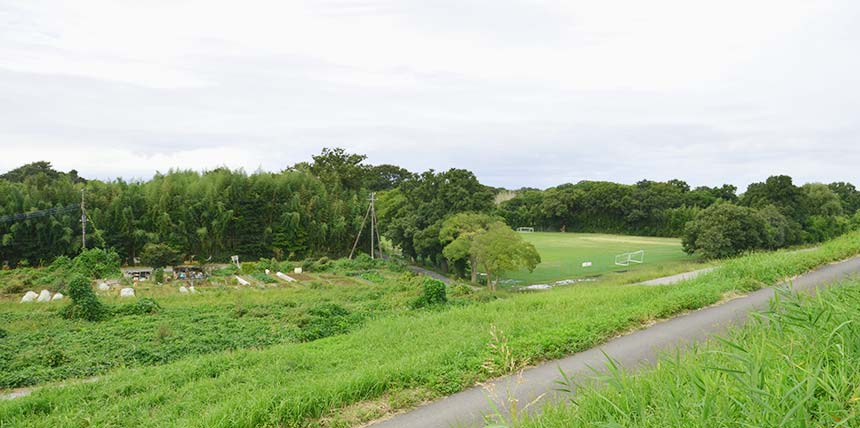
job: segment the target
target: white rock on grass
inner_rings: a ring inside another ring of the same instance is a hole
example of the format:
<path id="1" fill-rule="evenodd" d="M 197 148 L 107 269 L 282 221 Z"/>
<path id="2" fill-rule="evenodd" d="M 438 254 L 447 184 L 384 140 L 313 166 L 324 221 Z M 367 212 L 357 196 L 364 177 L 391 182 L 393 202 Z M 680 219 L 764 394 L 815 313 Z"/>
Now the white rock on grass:
<path id="1" fill-rule="evenodd" d="M 250 285 L 250 282 L 238 276 L 235 276 L 236 279 L 240 285 L 246 286 Z"/>
<path id="2" fill-rule="evenodd" d="M 50 299 L 53 301 L 60 300 L 64 298 L 64 295 L 58 292 L 59 293 L 54 294 L 52 298 Z"/>
<path id="3" fill-rule="evenodd" d="M 32 291 L 29 291 L 22 297 L 21 302 L 22 303 L 32 302 L 36 300 L 38 296 L 38 294 Z"/>
<path id="4" fill-rule="evenodd" d="M 135 296 L 135 292 L 133 288 L 122 288 L 120 292 L 120 297 L 133 297 Z"/>
<path id="5" fill-rule="evenodd" d="M 100 282 L 98 285 L 98 289 L 101 291 L 108 291 L 110 290 L 110 286 L 105 282 Z"/>
<path id="6" fill-rule="evenodd" d="M 189 293 L 189 289 L 184 286 L 180 286 L 179 291 L 180 293 L 184 294 Z"/>
<path id="7" fill-rule="evenodd" d="M 39 295 L 37 299 L 38 302 L 49 302 L 51 299 L 52 295 L 50 291 L 46 290 L 42 290 Z"/>

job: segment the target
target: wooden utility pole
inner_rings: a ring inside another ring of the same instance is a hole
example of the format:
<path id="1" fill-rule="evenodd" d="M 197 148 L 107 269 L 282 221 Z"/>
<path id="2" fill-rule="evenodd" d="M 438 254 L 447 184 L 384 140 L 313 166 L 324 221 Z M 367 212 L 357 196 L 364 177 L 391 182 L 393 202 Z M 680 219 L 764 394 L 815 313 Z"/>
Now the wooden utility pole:
<path id="1" fill-rule="evenodd" d="M 82 251 L 86 250 L 86 230 L 87 218 L 85 208 L 85 189 L 81 189 L 81 205 L 80 203 L 81 211 L 82 237 Z"/>
<path id="2" fill-rule="evenodd" d="M 383 258 L 383 254 L 381 244 L 381 237 L 379 233 L 378 219 L 377 218 L 375 208 L 375 193 L 371 193 L 369 206 L 361 225 L 353 246 L 349 256 L 349 260 L 353 258 L 356 249 L 365 225 L 369 218 L 370 222 L 370 255 L 372 259 L 375 259 L 378 249 L 378 255 Z"/>

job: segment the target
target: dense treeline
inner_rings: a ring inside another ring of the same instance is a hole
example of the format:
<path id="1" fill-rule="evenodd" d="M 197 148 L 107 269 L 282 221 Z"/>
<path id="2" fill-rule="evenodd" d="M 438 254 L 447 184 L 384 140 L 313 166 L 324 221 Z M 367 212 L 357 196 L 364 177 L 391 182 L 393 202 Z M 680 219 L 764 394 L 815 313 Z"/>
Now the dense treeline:
<path id="1" fill-rule="evenodd" d="M 325 150 L 310 163 L 298 164 L 280 173 L 233 171 L 223 168 L 201 173 L 190 171 L 171 171 L 144 182 L 82 180 L 74 173 L 59 173 L 44 162 L 24 166 L 0 177 L 0 218 L 26 213 L 0 222 L 0 260 L 14 266 L 22 263 L 45 264 L 57 256 L 78 254 L 81 247 L 80 209 L 75 205 L 81 201 L 81 190 L 85 190 L 88 219 L 87 245 L 113 248 L 126 262 L 137 258 L 146 243 L 164 243 L 176 249 L 187 258 L 223 260 L 234 254 L 253 259 L 262 257 L 299 258 L 322 255 L 339 256 L 346 252 L 354 240 L 367 206 L 367 190 L 379 191 L 394 187 L 412 174 L 401 168 L 389 165 L 369 166 L 362 164 L 366 157 L 336 150 Z"/>
<path id="2" fill-rule="evenodd" d="M 860 222 L 860 192 L 850 183 L 839 182 L 829 184 L 811 183 L 796 187 L 790 176 L 771 176 L 764 182 L 751 184 L 743 194 L 738 195 L 736 187 L 730 185 L 691 188 L 687 183 L 676 179 L 665 182 L 641 181 L 633 185 L 604 182 L 583 181 L 576 184 L 566 184 L 545 190 L 523 189 L 512 198 L 499 204 L 498 213 L 513 227 L 528 226 L 543 230 L 563 230 L 573 232 L 595 232 L 683 237 L 688 252 L 699 252 L 708 257 L 724 257 L 755 249 L 773 249 L 798 244 L 820 242 L 839 235 Z"/>
<path id="3" fill-rule="evenodd" d="M 680 236 L 687 222 L 693 219 L 700 211 L 718 200 L 733 202 L 738 200 L 736 186 L 726 185 L 719 187 L 698 187 L 691 190 L 688 184 L 679 180 L 659 182 L 645 180 L 632 185 L 607 182 L 584 181 L 574 184 L 565 184 L 542 191 L 534 189 L 523 189 L 513 198 L 500 204 L 498 213 L 513 227 L 534 227 L 541 230 L 577 232 L 594 232 L 662 236 Z"/>
<path id="4" fill-rule="evenodd" d="M 593 232 L 683 237 L 686 250 L 718 258 L 751 249 L 774 248 L 829 239 L 860 223 L 860 192 L 849 183 L 795 185 L 789 176 L 775 176 L 749 186 L 741 196 L 733 185 L 691 188 L 685 181 L 641 181 L 632 185 L 593 181 L 565 184 L 544 190 L 523 189 L 513 193 L 484 186 L 471 171 L 456 169 L 415 174 L 394 165 L 366 165 L 364 155 L 350 154 L 340 149 L 325 149 L 310 162 L 302 162 L 277 173 L 263 172 L 248 173 L 221 168 L 206 172 L 172 171 L 141 182 L 85 180 L 74 171 L 64 173 L 53 170 L 48 162 L 33 163 L 0 175 L 0 261 L 10 264 L 44 264 L 61 255 L 71 256 L 80 252 L 80 191 L 85 190 L 88 219 L 88 246 L 112 247 L 127 263 L 139 257 L 146 244 L 164 244 L 186 258 L 224 260 L 234 254 L 253 259 L 274 257 L 279 259 L 346 255 L 366 213 L 369 192 L 377 192 L 381 231 L 405 256 L 446 267 L 443 248 L 451 242 L 442 231 L 445 220 L 457 213 L 468 212 L 499 216 L 512 227 L 528 226 L 550 231 Z M 456 272 L 466 273 L 466 259 L 452 260 Z M 724 204 L 745 209 L 718 208 Z"/>

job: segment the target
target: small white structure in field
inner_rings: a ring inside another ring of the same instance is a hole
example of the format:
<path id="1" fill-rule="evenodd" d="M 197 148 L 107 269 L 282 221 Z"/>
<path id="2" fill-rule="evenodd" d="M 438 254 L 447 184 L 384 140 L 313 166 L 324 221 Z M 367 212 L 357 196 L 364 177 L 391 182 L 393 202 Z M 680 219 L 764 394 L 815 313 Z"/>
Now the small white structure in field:
<path id="1" fill-rule="evenodd" d="M 588 261 L 587 262 L 583 262 L 582 265 L 583 268 L 587 267 L 591 267 L 592 266 L 592 262 Z"/>
<path id="2" fill-rule="evenodd" d="M 292 282 L 296 281 L 295 279 L 279 271 L 280 272 L 276 272 L 276 276 L 281 279 L 288 282 Z"/>
<path id="3" fill-rule="evenodd" d="M 105 282 L 100 282 L 98 285 L 98 290 L 103 291 L 108 291 L 110 290 L 110 286 Z"/>
<path id="4" fill-rule="evenodd" d="M 21 302 L 22 303 L 32 302 L 36 300 L 38 296 L 38 294 L 32 291 L 29 291 L 22 297 Z"/>
<path id="5" fill-rule="evenodd" d="M 302 274 L 303 272 L 303 271 L 302 267 L 298 267 L 294 268 L 294 273 L 297 274 Z"/>
<path id="6" fill-rule="evenodd" d="M 53 301 L 60 300 L 64 298 L 64 295 L 58 292 L 53 295 L 51 299 Z"/>
<path id="7" fill-rule="evenodd" d="M 180 293 L 184 294 L 189 293 L 189 289 L 184 286 L 180 286 L 179 291 Z"/>
<path id="8" fill-rule="evenodd" d="M 51 300 L 52 294 L 47 290 L 42 290 L 39 294 L 39 295 L 37 299 L 38 302 L 48 302 Z"/>
<path id="9" fill-rule="evenodd" d="M 270 270 L 269 269 L 265 269 L 265 274 L 268 275 L 270 274 Z"/>
<path id="10" fill-rule="evenodd" d="M 193 285 L 188 288 L 188 289 L 191 293 L 195 293 L 197 292 L 194 286 Z"/>
<path id="11" fill-rule="evenodd" d="M 122 288 L 120 292 L 120 297 L 133 297 L 135 296 L 135 292 L 133 288 Z"/>
<path id="12" fill-rule="evenodd" d="M 235 277 L 239 284 L 245 286 L 251 285 L 250 284 L 250 283 L 237 275 Z"/>

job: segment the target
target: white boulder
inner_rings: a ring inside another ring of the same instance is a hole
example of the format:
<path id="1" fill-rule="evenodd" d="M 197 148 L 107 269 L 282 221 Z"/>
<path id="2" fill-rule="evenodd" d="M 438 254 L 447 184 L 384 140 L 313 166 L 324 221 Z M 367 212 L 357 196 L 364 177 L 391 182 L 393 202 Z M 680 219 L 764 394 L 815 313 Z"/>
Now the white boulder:
<path id="1" fill-rule="evenodd" d="M 98 290 L 103 291 L 108 291 L 110 290 L 110 286 L 105 282 L 100 282 L 98 285 Z"/>
<path id="2" fill-rule="evenodd" d="M 58 292 L 53 295 L 51 299 L 53 301 L 60 300 L 64 298 L 64 295 Z"/>
<path id="3" fill-rule="evenodd" d="M 179 288 L 179 292 L 183 294 L 189 293 L 189 289 L 184 286 L 180 286 Z"/>
<path id="4" fill-rule="evenodd" d="M 43 289 L 39 294 L 39 295 L 37 299 L 38 302 L 49 302 L 51 299 L 52 295 L 50 291 L 46 290 Z"/>
<path id="5" fill-rule="evenodd" d="M 242 278 L 237 275 L 238 276 L 235 276 L 236 279 L 240 285 L 246 286 L 250 285 L 250 282 Z"/>
<path id="6" fill-rule="evenodd" d="M 21 303 L 32 302 L 36 300 L 38 296 L 38 294 L 32 291 L 28 291 L 21 299 Z"/>
<path id="7" fill-rule="evenodd" d="M 122 288 L 120 292 L 120 297 L 133 297 L 135 296 L 135 292 L 133 288 Z"/>

